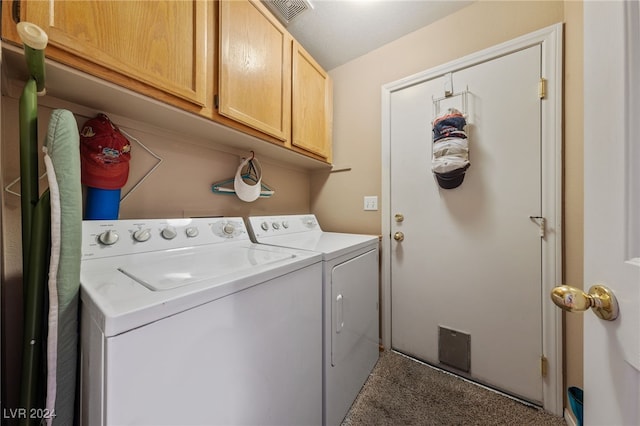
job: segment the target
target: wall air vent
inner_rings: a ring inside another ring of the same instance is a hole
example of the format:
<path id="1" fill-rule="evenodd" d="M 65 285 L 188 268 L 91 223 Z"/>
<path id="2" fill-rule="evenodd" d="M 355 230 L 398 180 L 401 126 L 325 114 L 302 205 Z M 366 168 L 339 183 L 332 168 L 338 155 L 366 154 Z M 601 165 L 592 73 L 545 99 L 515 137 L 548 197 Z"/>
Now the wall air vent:
<path id="1" fill-rule="evenodd" d="M 263 4 L 265 4 L 283 24 L 287 24 L 304 12 L 313 8 L 310 2 L 306 0 L 262 0 Z"/>

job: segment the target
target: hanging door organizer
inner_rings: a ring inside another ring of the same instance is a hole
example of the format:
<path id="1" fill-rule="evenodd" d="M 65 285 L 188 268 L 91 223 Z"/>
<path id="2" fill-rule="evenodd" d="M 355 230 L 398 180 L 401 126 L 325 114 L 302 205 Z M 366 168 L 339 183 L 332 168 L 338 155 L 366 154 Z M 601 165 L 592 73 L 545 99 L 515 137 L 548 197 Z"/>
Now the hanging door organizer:
<path id="1" fill-rule="evenodd" d="M 469 156 L 469 143 L 466 131 L 468 112 L 468 89 L 454 94 L 451 74 L 447 74 L 445 84 L 444 97 L 432 98 L 435 117 L 432 122 L 432 154 L 431 169 L 440 188 L 445 189 L 453 189 L 458 187 L 463 183 L 467 169 L 470 167 Z M 448 105 L 456 104 L 455 99 L 459 97 L 459 109 L 449 105 L 446 110 L 441 111 L 441 103 L 446 100 Z"/>

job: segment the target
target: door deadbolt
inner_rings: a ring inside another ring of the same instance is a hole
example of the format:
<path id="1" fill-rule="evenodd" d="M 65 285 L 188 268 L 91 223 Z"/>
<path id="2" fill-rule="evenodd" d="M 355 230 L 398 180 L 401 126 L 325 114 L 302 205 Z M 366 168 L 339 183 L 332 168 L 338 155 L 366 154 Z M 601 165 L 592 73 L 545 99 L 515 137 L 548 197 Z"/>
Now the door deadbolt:
<path id="1" fill-rule="evenodd" d="M 395 215 L 395 221 L 398 222 L 402 222 L 404 221 L 404 217 L 403 214 L 399 213 L 398 213 L 396 214 Z"/>
<path id="2" fill-rule="evenodd" d="M 555 304 L 564 310 L 570 312 L 581 312 L 591 308 L 598 317 L 604 320 L 613 321 L 619 316 L 619 306 L 616 298 L 613 292 L 605 286 L 601 285 L 595 285 L 590 288 L 588 293 L 574 287 L 563 285 L 553 289 L 551 293 L 551 298 Z"/>
<path id="3" fill-rule="evenodd" d="M 394 235 L 394 239 L 399 242 L 403 241 L 404 239 L 404 234 L 401 232 L 396 232 Z"/>

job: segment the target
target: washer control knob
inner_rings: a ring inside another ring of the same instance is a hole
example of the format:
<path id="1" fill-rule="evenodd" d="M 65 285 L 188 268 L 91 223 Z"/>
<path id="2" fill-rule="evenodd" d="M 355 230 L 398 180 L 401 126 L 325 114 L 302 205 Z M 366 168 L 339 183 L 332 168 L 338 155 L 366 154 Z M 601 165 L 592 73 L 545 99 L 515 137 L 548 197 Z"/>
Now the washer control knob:
<path id="1" fill-rule="evenodd" d="M 280 224 L 276 222 L 274 222 L 273 221 L 272 226 L 274 230 L 279 230 L 280 228 Z"/>
<path id="2" fill-rule="evenodd" d="M 98 242 L 103 245 L 112 245 L 116 243 L 118 241 L 119 237 L 118 233 L 114 230 L 107 230 L 99 235 L 98 238 Z"/>
<path id="3" fill-rule="evenodd" d="M 228 235 L 233 235 L 235 231 L 235 228 L 233 224 L 231 223 L 226 223 L 223 227 L 222 229 L 225 234 Z"/>
<path id="4" fill-rule="evenodd" d="M 264 231 L 267 231 L 269 228 L 269 226 L 267 222 L 262 222 L 261 227 Z"/>
<path id="5" fill-rule="evenodd" d="M 189 238 L 193 238 L 197 236 L 198 236 L 199 232 L 197 227 L 193 226 L 186 228 L 185 232 L 187 237 Z"/>
<path id="6" fill-rule="evenodd" d="M 288 229 L 289 228 L 289 224 L 288 221 L 284 221 L 282 222 L 282 226 L 284 229 Z"/>
<path id="7" fill-rule="evenodd" d="M 150 229 L 146 228 L 142 229 L 139 229 L 133 232 L 133 239 L 138 242 L 145 242 L 150 239 L 151 235 Z"/>
<path id="8" fill-rule="evenodd" d="M 165 239 L 170 240 L 176 237 L 177 233 L 174 227 L 172 227 L 168 226 L 161 231 L 161 236 Z"/>

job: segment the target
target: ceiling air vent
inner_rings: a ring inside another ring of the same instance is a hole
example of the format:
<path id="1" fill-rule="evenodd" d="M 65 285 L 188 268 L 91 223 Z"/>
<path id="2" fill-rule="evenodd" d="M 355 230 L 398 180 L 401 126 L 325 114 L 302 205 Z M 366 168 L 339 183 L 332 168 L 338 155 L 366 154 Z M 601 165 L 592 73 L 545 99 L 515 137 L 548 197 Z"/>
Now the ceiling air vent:
<path id="1" fill-rule="evenodd" d="M 305 0 L 263 0 L 263 3 L 273 12 L 275 16 L 285 24 L 290 23 L 295 18 L 307 10 L 312 9 L 312 6 L 309 1 Z"/>

